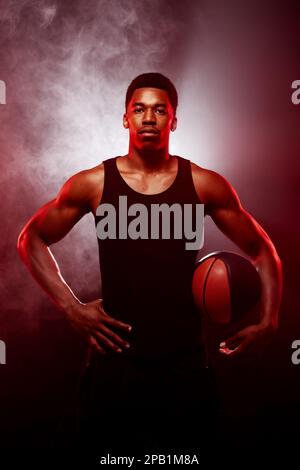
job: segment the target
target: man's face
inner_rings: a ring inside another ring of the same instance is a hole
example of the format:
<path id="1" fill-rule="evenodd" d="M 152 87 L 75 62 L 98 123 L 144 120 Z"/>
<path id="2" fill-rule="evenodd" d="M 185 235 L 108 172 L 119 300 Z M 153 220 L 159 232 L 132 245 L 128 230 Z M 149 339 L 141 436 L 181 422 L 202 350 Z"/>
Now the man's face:
<path id="1" fill-rule="evenodd" d="M 156 88 L 150 88 L 139 88 L 135 90 L 129 103 L 128 102 L 127 110 L 123 117 L 123 123 L 124 127 L 129 129 L 130 135 L 130 144 L 139 149 L 149 149 L 157 150 L 168 146 L 170 130 L 175 130 L 177 122 L 167 91 Z"/>

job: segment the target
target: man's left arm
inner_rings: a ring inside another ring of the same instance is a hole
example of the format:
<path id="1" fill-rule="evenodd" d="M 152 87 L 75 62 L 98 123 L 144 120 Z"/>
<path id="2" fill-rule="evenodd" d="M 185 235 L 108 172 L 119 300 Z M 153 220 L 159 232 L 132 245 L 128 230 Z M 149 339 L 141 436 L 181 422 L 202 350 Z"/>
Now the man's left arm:
<path id="1" fill-rule="evenodd" d="M 249 256 L 260 277 L 262 286 L 260 320 L 258 324 L 249 326 L 240 331 L 220 344 L 220 352 L 233 356 L 256 346 L 260 342 L 265 342 L 276 329 L 278 324 L 278 316 L 282 293 L 282 264 L 274 245 L 268 235 L 253 217 L 243 208 L 235 191 L 225 178 L 215 172 L 206 170 L 204 193 L 202 185 L 202 199 L 206 207 L 206 213 L 210 216 L 221 231 Z"/>

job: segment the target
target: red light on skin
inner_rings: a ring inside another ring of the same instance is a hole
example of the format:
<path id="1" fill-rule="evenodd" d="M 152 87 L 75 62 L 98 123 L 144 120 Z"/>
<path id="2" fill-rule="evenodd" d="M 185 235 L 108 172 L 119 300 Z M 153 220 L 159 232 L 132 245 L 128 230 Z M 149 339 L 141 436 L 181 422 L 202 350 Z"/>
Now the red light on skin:
<path id="1" fill-rule="evenodd" d="M 125 128 L 129 129 L 130 137 L 130 149 L 142 150 L 150 146 L 155 150 L 164 149 L 168 149 L 170 131 L 176 129 L 177 120 L 174 113 L 167 91 L 151 87 L 147 88 L 139 88 L 135 90 L 129 103 L 128 104 L 126 112 L 123 117 L 123 124 Z M 143 133 L 143 129 L 148 132 Z"/>

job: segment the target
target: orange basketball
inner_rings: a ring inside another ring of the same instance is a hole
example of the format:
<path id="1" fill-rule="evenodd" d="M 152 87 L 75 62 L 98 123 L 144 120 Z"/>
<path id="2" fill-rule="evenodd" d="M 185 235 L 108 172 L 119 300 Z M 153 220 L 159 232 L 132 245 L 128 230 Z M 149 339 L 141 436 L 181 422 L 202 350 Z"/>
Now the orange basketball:
<path id="1" fill-rule="evenodd" d="M 216 324 L 223 325 L 238 321 L 252 308 L 257 304 L 260 299 L 261 289 L 260 278 L 255 268 L 250 261 L 244 257 L 233 252 L 220 251 L 209 254 L 196 263 L 192 285 L 194 300 L 200 311 Z"/>

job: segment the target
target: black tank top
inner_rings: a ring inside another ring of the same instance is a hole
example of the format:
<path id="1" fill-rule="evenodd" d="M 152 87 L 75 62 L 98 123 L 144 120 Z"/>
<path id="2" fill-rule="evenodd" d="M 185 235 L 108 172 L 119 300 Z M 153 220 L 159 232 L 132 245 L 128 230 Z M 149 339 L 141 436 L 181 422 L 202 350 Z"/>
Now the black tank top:
<path id="1" fill-rule="evenodd" d="M 129 341 L 131 346 L 128 350 L 123 350 L 122 355 L 134 358 L 153 358 L 170 356 L 193 351 L 204 351 L 203 345 L 200 314 L 195 307 L 192 295 L 192 276 L 198 250 L 186 250 L 185 245 L 186 239 L 141 239 L 118 239 L 118 229 L 116 238 L 101 239 L 97 236 L 99 247 L 99 257 L 101 273 L 103 305 L 108 314 L 115 318 L 132 325 L 132 330 L 129 334 L 119 329 L 120 336 Z M 188 204 L 201 204 L 193 184 L 190 161 L 178 156 L 178 169 L 176 178 L 169 188 L 158 194 L 147 195 L 137 192 L 128 185 L 119 173 L 116 163 L 117 156 L 104 161 L 104 185 L 102 198 L 99 207 L 103 204 L 112 204 L 116 210 L 116 218 L 118 222 L 119 196 L 127 196 L 127 206 L 137 203 L 145 205 L 151 211 L 151 204 L 173 203 Z M 95 219 L 96 229 L 99 222 L 103 217 L 96 214 Z"/>

